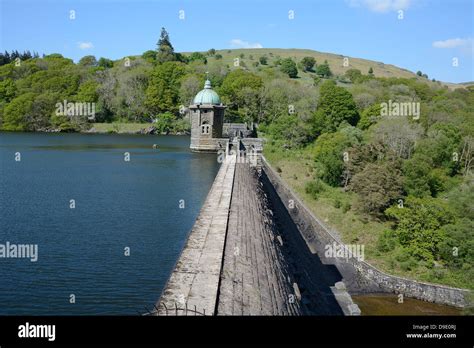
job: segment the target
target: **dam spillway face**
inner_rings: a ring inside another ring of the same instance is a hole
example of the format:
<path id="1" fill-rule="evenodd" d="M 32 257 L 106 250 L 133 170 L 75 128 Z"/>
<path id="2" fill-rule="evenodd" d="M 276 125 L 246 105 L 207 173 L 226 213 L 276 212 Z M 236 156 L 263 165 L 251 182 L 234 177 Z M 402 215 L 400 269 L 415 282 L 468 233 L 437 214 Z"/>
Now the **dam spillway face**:
<path id="1" fill-rule="evenodd" d="M 342 277 L 334 266 L 323 264 L 316 254 L 311 252 L 285 207 L 265 176 L 247 163 L 236 163 L 235 157 L 229 156 L 222 165 L 176 265 L 156 305 L 155 315 L 340 315 L 349 314 L 343 308 L 353 305 L 349 295 L 339 286 L 336 290 L 335 283 L 341 284 Z"/>

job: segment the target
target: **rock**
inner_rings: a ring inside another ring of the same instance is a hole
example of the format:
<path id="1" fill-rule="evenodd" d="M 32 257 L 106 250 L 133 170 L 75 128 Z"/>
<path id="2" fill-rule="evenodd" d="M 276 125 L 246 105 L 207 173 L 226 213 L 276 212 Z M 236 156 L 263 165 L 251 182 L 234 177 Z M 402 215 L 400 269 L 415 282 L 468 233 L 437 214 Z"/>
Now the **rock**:
<path id="1" fill-rule="evenodd" d="M 150 127 L 147 127 L 143 129 L 142 129 L 137 133 L 142 134 L 156 134 L 157 128 L 153 126 L 148 126 Z"/>
<path id="2" fill-rule="evenodd" d="M 61 132 L 61 129 L 57 128 L 40 128 L 35 131 L 39 132 L 52 133 L 56 133 Z"/>
<path id="3" fill-rule="evenodd" d="M 357 304 L 354 304 L 354 303 L 350 305 L 349 304 L 348 308 L 350 315 L 355 316 L 359 316 L 361 315 L 361 311 Z"/>

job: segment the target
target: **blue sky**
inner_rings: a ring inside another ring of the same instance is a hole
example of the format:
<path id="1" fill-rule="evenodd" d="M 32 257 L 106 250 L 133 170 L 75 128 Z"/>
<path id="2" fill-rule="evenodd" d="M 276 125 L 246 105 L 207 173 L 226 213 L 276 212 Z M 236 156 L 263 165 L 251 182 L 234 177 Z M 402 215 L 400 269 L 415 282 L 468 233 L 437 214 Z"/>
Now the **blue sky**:
<path id="1" fill-rule="evenodd" d="M 271 0 L 234 0 L 230 1 L 204 0 L 65 0 L 1 0 L 1 50 L 30 50 L 42 53 L 60 53 L 76 61 L 87 54 L 114 59 L 140 54 L 149 49 L 155 49 L 161 26 L 167 28 L 176 51 L 202 51 L 211 48 L 222 49 L 235 47 L 302 48 L 380 61 L 415 71 L 420 70 L 439 80 L 453 82 L 474 81 L 473 62 L 473 25 L 474 12 L 472 0 Z M 452 66 L 453 58 L 457 58 L 459 63 L 457 67 Z M 75 19 L 70 19 L 70 10 L 75 11 Z M 294 11 L 294 19 L 289 19 L 289 11 Z M 398 19 L 399 10 L 403 11 L 403 19 Z M 180 18 L 180 10 L 184 10 L 184 20 Z"/>

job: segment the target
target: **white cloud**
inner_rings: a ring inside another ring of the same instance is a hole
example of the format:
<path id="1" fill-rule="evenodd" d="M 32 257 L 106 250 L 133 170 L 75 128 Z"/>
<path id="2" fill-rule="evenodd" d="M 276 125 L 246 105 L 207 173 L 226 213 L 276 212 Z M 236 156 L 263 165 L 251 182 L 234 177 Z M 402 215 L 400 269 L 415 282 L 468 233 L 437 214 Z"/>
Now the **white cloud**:
<path id="1" fill-rule="evenodd" d="M 453 38 L 455 39 L 449 39 L 441 41 L 436 41 L 432 43 L 433 47 L 443 49 L 448 48 L 466 47 L 472 45 L 472 41 L 474 41 L 470 38 L 466 39 L 457 38 Z"/>
<path id="2" fill-rule="evenodd" d="M 257 43 L 252 43 L 238 39 L 232 39 L 230 42 L 230 46 L 233 48 L 263 48 L 263 47 L 260 43 L 256 42 Z"/>
<path id="3" fill-rule="evenodd" d="M 77 45 L 78 43 L 78 48 L 82 50 L 85 50 L 90 49 L 94 47 L 92 43 L 90 42 L 78 42 Z"/>
<path id="4" fill-rule="evenodd" d="M 362 6 L 368 8 L 370 11 L 380 13 L 386 13 L 391 11 L 406 10 L 413 4 L 414 0 L 346 0 L 351 7 L 360 7 Z"/>

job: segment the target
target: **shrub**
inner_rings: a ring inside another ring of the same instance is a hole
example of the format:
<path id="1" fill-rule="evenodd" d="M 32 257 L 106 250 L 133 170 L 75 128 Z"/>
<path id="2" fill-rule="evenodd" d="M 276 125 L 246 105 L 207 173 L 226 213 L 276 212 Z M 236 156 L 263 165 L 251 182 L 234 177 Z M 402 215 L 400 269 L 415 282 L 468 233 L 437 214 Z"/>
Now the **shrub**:
<path id="1" fill-rule="evenodd" d="M 351 208 L 351 204 L 346 202 L 346 204 L 345 202 L 342 206 L 342 212 L 344 213 L 348 212 Z"/>
<path id="2" fill-rule="evenodd" d="M 298 72 L 296 64 L 291 58 L 286 58 L 281 61 L 281 71 L 287 74 L 290 78 L 294 78 L 297 77 Z"/>
<path id="3" fill-rule="evenodd" d="M 305 192 L 311 196 L 312 198 L 316 200 L 317 199 L 319 194 L 325 190 L 324 184 L 318 179 L 315 180 L 307 183 L 305 187 Z"/>
<path id="4" fill-rule="evenodd" d="M 441 227 L 454 222 L 454 215 L 445 202 L 430 198 L 424 198 L 408 197 L 402 209 L 396 205 L 391 207 L 386 210 L 386 215 L 396 221 L 396 227 L 395 232 L 401 244 L 416 258 L 420 260 L 432 261 L 440 256 L 440 248 L 446 241 L 446 233 Z"/>
<path id="5" fill-rule="evenodd" d="M 381 252 L 388 252 L 393 250 L 397 244 L 397 238 L 393 231 L 389 230 L 386 230 L 382 232 L 382 234 L 378 237 L 376 248 Z"/>
<path id="6" fill-rule="evenodd" d="M 353 178 L 350 186 L 353 191 L 358 193 L 358 207 L 364 212 L 376 216 L 382 216 L 385 209 L 394 201 L 399 198 L 402 192 L 402 177 L 400 171 L 391 163 L 379 165 L 380 164 L 368 163 L 362 171 L 356 174 Z"/>

